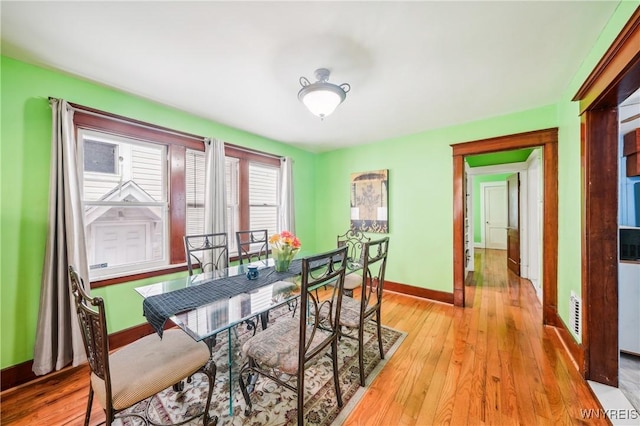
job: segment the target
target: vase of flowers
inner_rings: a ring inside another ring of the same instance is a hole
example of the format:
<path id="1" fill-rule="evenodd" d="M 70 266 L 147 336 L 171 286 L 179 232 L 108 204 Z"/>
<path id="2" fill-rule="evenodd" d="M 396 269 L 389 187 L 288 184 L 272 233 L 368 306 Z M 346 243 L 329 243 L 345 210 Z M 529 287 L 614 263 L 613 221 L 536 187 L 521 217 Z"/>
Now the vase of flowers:
<path id="1" fill-rule="evenodd" d="M 275 260 L 275 270 L 278 272 L 282 272 L 287 271 L 291 262 L 300 249 L 301 245 L 300 240 L 295 235 L 288 231 L 282 231 L 281 233 L 272 235 L 269 240 L 271 247 L 272 258 Z"/>

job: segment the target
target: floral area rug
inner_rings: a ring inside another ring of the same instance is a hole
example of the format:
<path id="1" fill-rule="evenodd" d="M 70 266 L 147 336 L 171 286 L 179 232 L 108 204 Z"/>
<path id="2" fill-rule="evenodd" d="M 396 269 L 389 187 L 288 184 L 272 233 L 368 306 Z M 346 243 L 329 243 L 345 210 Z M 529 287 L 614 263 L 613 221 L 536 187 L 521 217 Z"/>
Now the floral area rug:
<path id="1" fill-rule="evenodd" d="M 217 367 L 216 382 L 209 413 L 219 418 L 218 425 L 295 425 L 297 420 L 296 395 L 291 391 L 264 377 L 259 378 L 251 398 L 253 409 L 248 417 L 244 413 L 246 405 L 238 384 L 238 371 L 244 363 L 241 352 L 242 343 L 253 334 L 245 325 L 240 325 L 230 333 L 218 336 L 214 352 L 214 359 Z M 337 407 L 330 356 L 320 356 L 307 370 L 305 378 L 305 425 L 338 425 L 342 423 L 367 389 L 360 386 L 357 350 L 357 339 L 344 338 L 340 341 L 338 358 L 340 383 L 344 404 L 342 408 Z M 152 424 L 168 424 L 179 423 L 190 416 L 203 411 L 207 392 L 207 377 L 201 373 L 196 373 L 182 391 L 177 392 L 170 387 L 153 398 L 143 401 L 130 409 L 126 413 L 146 415 Z M 368 386 L 404 339 L 407 334 L 382 326 L 385 360 L 380 360 L 374 322 L 370 321 L 365 328 L 365 338 L 364 357 L 366 382 Z M 113 423 L 118 425 L 133 426 L 144 424 L 142 420 L 135 417 L 124 417 Z M 270 315 L 270 322 L 277 321 L 278 316 L 287 315 L 286 309 Z M 228 355 L 229 347 L 234 357 L 232 372 L 229 371 Z M 202 425 L 202 415 L 185 424 L 190 425 Z M 230 414 L 230 399 L 233 407 L 233 415 Z M 295 376 L 290 381 L 295 385 Z M 230 384 L 234 389 L 230 394 Z"/>

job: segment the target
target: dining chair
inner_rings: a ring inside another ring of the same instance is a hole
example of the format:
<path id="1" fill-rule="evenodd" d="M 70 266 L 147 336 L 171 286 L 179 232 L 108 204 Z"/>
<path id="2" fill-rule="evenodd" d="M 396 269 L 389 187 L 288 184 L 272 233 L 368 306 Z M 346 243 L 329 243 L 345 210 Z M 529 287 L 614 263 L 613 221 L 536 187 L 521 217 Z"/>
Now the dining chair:
<path id="1" fill-rule="evenodd" d="M 256 261 L 269 259 L 268 230 L 266 229 L 262 229 L 258 230 L 254 230 L 236 231 L 236 240 L 239 264 L 250 263 Z M 269 312 L 267 311 L 259 315 L 262 329 L 266 329 L 269 321 Z M 254 335 L 255 333 L 256 329 L 254 329 Z"/>
<path id="2" fill-rule="evenodd" d="M 346 266 L 347 248 L 343 247 L 331 251 L 302 259 L 302 272 L 300 290 L 300 305 L 297 318 L 289 318 L 283 319 L 247 340 L 241 350 L 248 360 L 243 366 L 239 374 L 240 387 L 247 405 L 245 415 L 249 415 L 252 410 L 250 395 L 254 389 L 258 376 L 263 376 L 296 393 L 297 397 L 297 424 L 304 425 L 304 412 L 305 370 L 312 368 L 316 360 L 330 349 L 336 398 L 340 408 L 343 404 L 338 375 L 338 327 Z M 315 290 L 331 281 L 336 281 L 326 298 L 320 299 Z M 321 311 L 329 312 L 322 316 Z M 284 377 L 290 377 L 288 382 Z"/>
<path id="3" fill-rule="evenodd" d="M 384 360 L 384 353 L 381 330 L 381 308 L 388 249 L 389 237 L 369 242 L 365 242 L 362 250 L 363 274 L 360 280 L 360 299 L 345 296 L 342 301 L 339 326 L 340 337 L 356 338 L 358 342 L 358 356 L 361 386 L 365 387 L 364 354 L 364 329 L 366 322 L 373 319 L 376 323 L 378 343 L 380 358 Z M 353 335 L 357 332 L 357 336 Z"/>
<path id="4" fill-rule="evenodd" d="M 207 272 L 224 269 L 228 266 L 229 262 L 228 238 L 227 233 L 209 233 L 211 234 L 189 235 L 184 236 L 185 253 L 187 260 L 187 266 L 189 271 L 189 275 L 193 275 L 194 265 L 199 265 L 201 272 Z"/>
<path id="5" fill-rule="evenodd" d="M 88 426 L 94 395 L 106 413 L 106 424 L 110 424 L 118 417 L 138 417 L 148 424 L 147 412 L 140 414 L 119 413 L 177 383 L 199 371 L 203 372 L 208 378 L 208 392 L 204 411 L 190 417 L 186 422 L 203 415 L 203 425 L 217 424 L 218 417 L 209 415 L 210 404 L 215 383 L 216 365 L 210 361 L 210 351 L 205 343 L 195 341 L 183 331 L 178 329 L 165 330 L 161 339 L 156 333 L 151 334 L 110 353 L 104 302 L 100 297 L 91 298 L 86 292 L 83 280 L 72 266 L 68 267 L 70 283 L 85 349 L 90 368 L 90 388 L 84 424 Z"/>
<path id="6" fill-rule="evenodd" d="M 347 250 L 348 262 L 351 264 L 358 264 L 362 265 L 364 244 L 371 239 L 358 230 L 352 228 L 343 234 L 337 236 L 337 247 L 347 246 Z M 353 290 L 361 286 L 362 277 L 357 273 L 346 274 L 344 287 L 345 295 L 349 296 L 353 296 Z"/>
<path id="7" fill-rule="evenodd" d="M 236 238 L 239 264 L 250 263 L 255 261 L 268 259 L 269 255 L 268 236 L 268 229 L 262 229 L 260 230 L 256 230 L 236 231 Z"/>

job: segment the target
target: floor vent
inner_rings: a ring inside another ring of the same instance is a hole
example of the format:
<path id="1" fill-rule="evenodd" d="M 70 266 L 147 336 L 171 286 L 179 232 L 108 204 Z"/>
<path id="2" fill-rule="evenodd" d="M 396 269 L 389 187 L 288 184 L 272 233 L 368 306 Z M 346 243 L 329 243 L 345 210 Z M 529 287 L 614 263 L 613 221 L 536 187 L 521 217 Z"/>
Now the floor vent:
<path id="1" fill-rule="evenodd" d="M 570 298 L 570 326 L 573 332 L 576 336 L 581 337 L 581 300 L 572 290 Z"/>

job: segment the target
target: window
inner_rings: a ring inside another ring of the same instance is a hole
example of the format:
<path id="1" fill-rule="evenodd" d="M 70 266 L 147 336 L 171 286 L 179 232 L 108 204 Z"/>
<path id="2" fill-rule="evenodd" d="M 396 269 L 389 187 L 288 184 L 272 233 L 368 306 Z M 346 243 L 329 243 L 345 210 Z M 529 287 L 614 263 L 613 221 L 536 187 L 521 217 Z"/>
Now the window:
<path id="1" fill-rule="evenodd" d="M 92 140 L 88 137 L 84 139 L 84 172 L 95 172 L 113 174 L 117 173 L 116 164 L 117 149 L 118 145 L 113 143 L 107 143 L 96 140 Z"/>
<path id="2" fill-rule="evenodd" d="M 92 286 L 95 287 L 183 270 L 185 262 L 183 235 L 204 233 L 204 188 L 205 168 L 203 138 L 79 106 L 73 120 L 77 130 L 79 164 L 83 164 L 82 187 L 85 212 L 86 236 Z M 272 234 L 278 230 L 280 158 L 229 145 L 225 145 L 226 160 L 227 205 L 230 254 L 235 256 L 235 234 L 237 230 L 265 228 Z"/>
<path id="3" fill-rule="evenodd" d="M 228 224 L 230 247 L 231 254 L 237 254 L 235 232 L 240 230 L 267 229 L 270 236 L 279 230 L 280 170 L 280 159 L 254 152 L 248 151 L 231 146 L 227 146 L 225 150 L 227 165 L 227 173 L 226 180 L 227 188 Z"/>
<path id="4" fill-rule="evenodd" d="M 226 149 L 225 169 L 227 212 L 227 224 L 230 255 L 235 256 L 237 252 L 235 233 L 240 230 L 257 229 L 267 229 L 270 235 L 278 231 L 279 203 L 279 182 L 280 172 L 278 159 L 230 147 Z M 187 150 L 186 184 L 187 190 L 186 198 L 187 202 L 187 234 L 193 235 L 204 233 L 204 167 L 205 161 L 204 152 Z"/>
<path id="5" fill-rule="evenodd" d="M 79 154 L 84 157 L 83 192 L 87 252 L 91 278 L 149 269 L 167 264 L 167 229 L 168 225 L 167 178 L 167 146 L 146 143 L 127 138 L 89 130 L 80 130 L 78 134 Z"/>
<path id="6" fill-rule="evenodd" d="M 267 229 L 269 235 L 276 233 L 278 228 L 279 193 L 278 188 L 280 169 L 276 167 L 259 163 L 249 162 L 249 229 Z"/>

